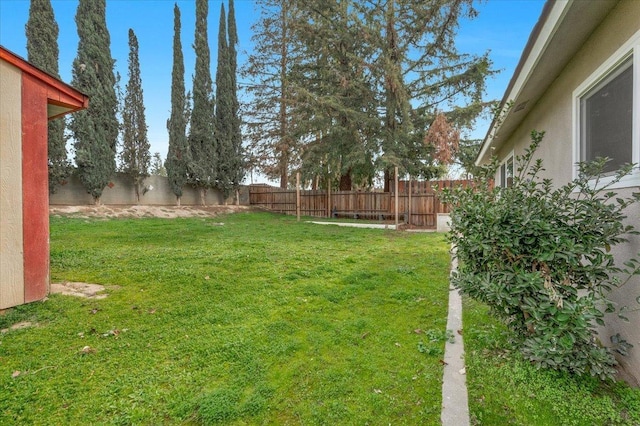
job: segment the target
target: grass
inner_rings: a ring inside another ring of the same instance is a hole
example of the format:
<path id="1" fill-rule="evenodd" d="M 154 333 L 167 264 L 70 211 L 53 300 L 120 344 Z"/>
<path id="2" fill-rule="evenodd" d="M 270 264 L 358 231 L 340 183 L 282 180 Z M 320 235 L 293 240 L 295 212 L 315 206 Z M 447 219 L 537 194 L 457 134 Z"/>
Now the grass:
<path id="1" fill-rule="evenodd" d="M 204 219 L 161 219 L 105 220 L 51 217 L 51 281 L 79 281 L 106 285 L 107 299 L 89 300 L 52 294 L 47 301 L 16 307 L 0 318 L 0 329 L 20 321 L 31 321 L 35 327 L 0 333 L 0 424 L 293 424 L 440 424 L 442 357 L 445 339 L 449 257 L 444 237 L 434 234 L 408 234 L 389 231 L 319 226 L 265 213 L 247 213 Z"/>
<path id="2" fill-rule="evenodd" d="M 547 425 L 551 426 L 570 425 L 640 425 L 640 389 L 633 389 L 621 382 L 613 383 L 604 383 L 592 377 L 576 377 L 550 370 L 540 370 L 533 366 L 516 353 L 504 349 L 510 347 L 505 327 L 489 316 L 487 306 L 465 298 L 463 305 L 464 337 L 465 341 L 467 382 L 472 425 Z"/>

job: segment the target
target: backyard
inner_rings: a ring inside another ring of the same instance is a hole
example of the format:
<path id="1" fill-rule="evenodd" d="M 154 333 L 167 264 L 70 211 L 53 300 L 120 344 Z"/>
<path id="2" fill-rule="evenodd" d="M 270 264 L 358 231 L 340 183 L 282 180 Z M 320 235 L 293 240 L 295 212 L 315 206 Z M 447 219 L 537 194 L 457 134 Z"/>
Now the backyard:
<path id="1" fill-rule="evenodd" d="M 0 424 L 358 424 L 440 424 L 442 363 L 445 341 L 458 333 L 446 330 L 449 263 L 448 242 L 443 235 L 314 225 L 289 217 L 260 212 L 245 212 L 211 217 L 118 219 L 51 216 L 51 280 L 104 284 L 105 299 L 85 299 L 54 294 L 46 300 L 8 310 L 0 319 Z M 607 384 L 536 370 L 499 346 L 507 341 L 500 326 L 488 318 L 485 307 L 466 301 L 464 330 L 472 421 L 477 424 L 640 424 L 640 392 L 621 384 Z M 8 329 L 19 322 L 24 328 Z"/>

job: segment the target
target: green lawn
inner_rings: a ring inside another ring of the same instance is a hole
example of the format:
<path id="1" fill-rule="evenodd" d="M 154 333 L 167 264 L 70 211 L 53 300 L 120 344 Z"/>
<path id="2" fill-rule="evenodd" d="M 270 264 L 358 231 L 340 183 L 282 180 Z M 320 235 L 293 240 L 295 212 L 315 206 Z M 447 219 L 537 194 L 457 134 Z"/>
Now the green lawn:
<path id="1" fill-rule="evenodd" d="M 46 301 L 15 308 L 0 318 L 0 329 L 20 321 L 30 321 L 36 326 L 0 334 L 0 424 L 215 424 L 411 424 L 440 424 L 442 355 L 445 337 L 449 257 L 445 237 L 435 234 L 411 234 L 389 231 L 322 226 L 295 222 L 295 218 L 259 213 L 245 213 L 206 219 L 160 219 L 106 220 L 52 217 L 51 224 L 51 281 L 79 281 L 106 285 L 107 299 L 87 300 L 54 294 Z"/>
<path id="2" fill-rule="evenodd" d="M 488 307 L 465 298 L 463 306 L 463 314 L 467 380 L 472 424 L 483 425 L 561 426 L 566 425 L 592 426 L 625 425 L 640 425 L 640 389 L 633 389 L 622 382 L 614 383 L 604 383 L 590 376 L 576 377 L 550 370 L 539 370 L 516 353 L 506 350 L 509 346 L 506 328 L 488 315 Z"/>

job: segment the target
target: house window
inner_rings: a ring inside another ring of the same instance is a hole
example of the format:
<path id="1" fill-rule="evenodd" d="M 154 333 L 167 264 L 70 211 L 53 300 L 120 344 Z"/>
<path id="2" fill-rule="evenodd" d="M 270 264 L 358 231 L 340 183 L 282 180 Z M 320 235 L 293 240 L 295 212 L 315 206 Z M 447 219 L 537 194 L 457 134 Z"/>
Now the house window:
<path id="1" fill-rule="evenodd" d="M 633 72 L 633 62 L 631 57 L 614 70 L 602 81 L 580 98 L 580 114 L 582 159 L 587 162 L 592 161 L 599 157 L 607 157 L 611 160 L 606 164 L 604 172 L 614 172 L 625 164 L 632 162 Z"/>
<path id="2" fill-rule="evenodd" d="M 504 188 L 505 187 L 510 187 L 513 185 L 514 169 L 514 158 L 511 154 L 501 165 L 499 170 L 500 176 L 500 186 Z"/>
<path id="3" fill-rule="evenodd" d="M 613 180 L 616 171 L 626 164 L 632 163 L 637 165 L 640 161 L 640 30 L 624 44 L 574 91 L 574 163 L 589 162 L 599 157 L 606 157 L 610 160 L 605 166 L 604 173 L 610 176 L 600 180 L 603 185 Z M 640 171 L 637 166 L 630 175 L 619 182 L 613 187 L 637 186 L 640 182 Z M 578 169 L 576 165 L 574 175 L 576 177 Z"/>

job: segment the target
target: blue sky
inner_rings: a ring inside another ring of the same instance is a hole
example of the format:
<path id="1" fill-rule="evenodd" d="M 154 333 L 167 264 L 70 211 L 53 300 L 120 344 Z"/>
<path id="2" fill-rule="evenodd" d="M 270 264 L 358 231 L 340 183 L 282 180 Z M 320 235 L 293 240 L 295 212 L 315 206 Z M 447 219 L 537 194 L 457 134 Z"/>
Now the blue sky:
<path id="1" fill-rule="evenodd" d="M 170 113 L 170 94 L 172 59 L 173 19 L 173 7 L 176 2 L 181 10 L 183 52 L 185 59 L 187 89 L 190 89 L 195 60 L 192 46 L 194 37 L 195 0 L 107 0 L 107 23 L 111 38 L 111 53 L 116 62 L 116 70 L 121 74 L 123 91 L 127 81 L 128 29 L 132 27 L 139 41 L 139 56 L 151 152 L 159 152 L 165 158 L 168 147 L 166 121 Z M 478 5 L 479 15 L 475 20 L 461 22 L 458 38 L 460 52 L 480 54 L 488 50 L 495 68 L 503 71 L 498 76 L 489 80 L 487 86 L 487 99 L 501 99 L 516 66 L 529 35 L 541 12 L 545 0 L 490 0 Z M 0 0 L 0 44 L 21 56 L 27 58 L 25 28 L 28 18 L 29 0 Z M 52 0 L 56 20 L 59 26 L 60 74 L 63 81 L 71 82 L 71 66 L 77 51 L 78 38 L 74 19 L 77 7 L 77 0 Z M 251 41 L 251 27 L 259 16 L 252 0 L 235 0 L 236 16 L 239 35 L 239 66 L 243 65 L 253 45 Z M 218 26 L 221 0 L 210 0 L 208 32 L 212 57 L 211 76 L 215 77 Z M 483 138 L 489 125 L 488 120 L 481 120 L 470 136 Z M 225 9 L 229 8 L 226 0 Z"/>

